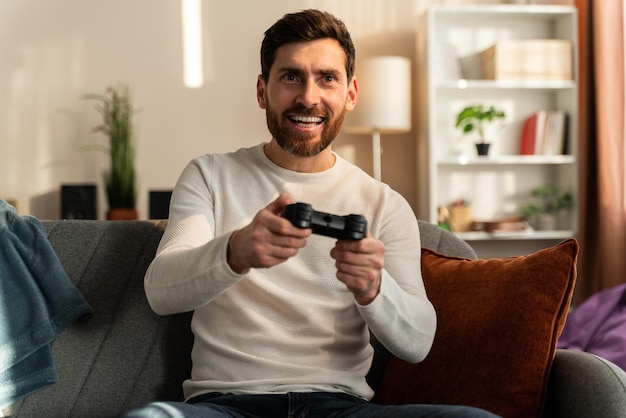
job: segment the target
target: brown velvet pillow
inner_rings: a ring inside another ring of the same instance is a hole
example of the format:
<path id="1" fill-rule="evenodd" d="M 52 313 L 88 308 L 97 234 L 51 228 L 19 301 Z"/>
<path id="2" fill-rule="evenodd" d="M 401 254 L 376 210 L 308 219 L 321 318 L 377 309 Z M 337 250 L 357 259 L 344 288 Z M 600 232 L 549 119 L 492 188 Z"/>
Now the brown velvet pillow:
<path id="1" fill-rule="evenodd" d="M 425 360 L 418 364 L 409 364 L 392 356 L 375 401 L 384 404 L 400 404 L 413 403 L 469 405 L 483 408 L 505 417 L 541 417 L 545 399 L 549 374 L 554 357 L 556 344 L 565 322 L 576 279 L 576 261 L 579 244 L 573 239 L 569 239 L 556 246 L 525 256 L 496 259 L 470 260 L 442 255 L 428 249 L 422 249 L 422 270 L 425 287 L 438 315 L 438 327 L 433 346 Z"/>

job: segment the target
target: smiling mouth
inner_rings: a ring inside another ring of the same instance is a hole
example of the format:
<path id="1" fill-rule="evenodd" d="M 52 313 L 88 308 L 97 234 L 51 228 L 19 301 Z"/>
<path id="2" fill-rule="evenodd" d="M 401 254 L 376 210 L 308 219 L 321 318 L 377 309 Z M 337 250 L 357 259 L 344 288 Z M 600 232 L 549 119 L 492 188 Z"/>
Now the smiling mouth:
<path id="1" fill-rule="evenodd" d="M 293 123 L 300 127 L 307 128 L 311 128 L 323 123 L 324 119 L 323 117 L 315 116 L 289 116 L 288 119 Z"/>

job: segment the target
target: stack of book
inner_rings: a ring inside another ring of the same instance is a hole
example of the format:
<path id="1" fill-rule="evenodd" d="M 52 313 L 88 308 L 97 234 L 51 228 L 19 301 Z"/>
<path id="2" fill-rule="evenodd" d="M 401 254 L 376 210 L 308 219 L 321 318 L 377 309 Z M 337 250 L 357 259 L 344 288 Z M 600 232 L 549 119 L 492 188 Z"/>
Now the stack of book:
<path id="1" fill-rule="evenodd" d="M 524 123 L 520 140 L 520 155 L 553 155 L 568 154 L 568 116 L 566 112 L 562 111 L 553 111 L 541 110 L 534 113 L 527 118 Z"/>
<path id="2" fill-rule="evenodd" d="M 523 40 L 509 39 L 499 41 L 489 48 L 480 53 L 482 68 L 482 75 L 484 79 L 501 80 L 526 80 L 530 79 L 543 80 L 572 80 L 572 44 L 569 40 L 555 39 L 527 39 Z"/>

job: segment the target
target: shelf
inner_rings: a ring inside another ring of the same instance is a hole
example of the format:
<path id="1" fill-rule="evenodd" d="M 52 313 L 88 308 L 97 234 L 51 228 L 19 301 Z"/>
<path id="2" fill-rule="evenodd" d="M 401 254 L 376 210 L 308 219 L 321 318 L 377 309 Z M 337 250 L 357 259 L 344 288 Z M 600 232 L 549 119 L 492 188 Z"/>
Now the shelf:
<path id="1" fill-rule="evenodd" d="M 460 166 L 464 165 L 473 166 L 515 165 L 541 165 L 552 164 L 557 165 L 572 164 L 576 164 L 576 157 L 572 155 L 513 155 L 493 156 L 481 157 L 460 155 L 462 156 L 450 157 L 444 158 L 437 160 L 437 165 L 442 166 Z"/>
<path id="2" fill-rule="evenodd" d="M 574 232 L 569 230 L 543 231 L 528 230 L 530 231 L 500 232 L 496 232 L 490 233 L 477 231 L 469 232 L 456 232 L 455 234 L 462 239 L 469 242 L 474 241 L 508 240 L 564 240 L 575 236 Z"/>
<path id="3" fill-rule="evenodd" d="M 531 197 L 532 190 L 540 185 L 553 184 L 572 195 L 573 206 L 559 218 L 555 231 L 534 231 L 465 232 L 457 234 L 475 248 L 481 248 L 481 257 L 526 254 L 575 235 L 578 223 L 578 69 L 578 40 L 576 7 L 561 5 L 495 4 L 489 5 L 432 5 L 421 17 L 416 30 L 417 64 L 416 74 L 418 123 L 417 128 L 417 168 L 419 200 L 418 216 L 436 224 L 440 207 L 463 198 L 472 199 L 472 212 L 487 219 L 498 219 L 504 216 L 521 214 L 523 206 Z M 501 40 L 536 40 L 563 40 L 571 43 L 571 79 L 551 77 L 548 72 L 525 77 L 524 65 L 533 65 L 524 57 L 518 57 L 518 66 L 510 74 L 519 74 L 517 79 L 496 80 L 481 78 L 484 68 L 480 54 Z M 529 116 L 541 110 L 562 111 L 567 114 L 567 155 L 519 155 L 521 137 Z M 479 157 L 470 138 L 463 137 L 455 126 L 455 116 L 466 106 L 482 103 L 504 109 L 507 116 L 504 128 L 500 130 L 488 156 Z"/>
<path id="4" fill-rule="evenodd" d="M 460 79 L 458 80 L 441 80 L 436 82 L 436 88 L 444 90 L 479 90 L 483 89 L 506 90 L 530 89 L 543 90 L 563 90 L 576 88 L 576 83 L 572 80 L 494 80 Z"/>
<path id="5" fill-rule="evenodd" d="M 523 4 L 516 5 L 512 4 L 467 5 L 437 5 L 431 6 L 433 13 L 444 15 L 449 15 L 455 18 L 461 16 L 463 19 L 472 20 L 467 18 L 467 14 L 506 16 L 511 16 L 515 18 L 551 18 L 558 17 L 563 14 L 569 13 L 576 8 L 569 5 L 545 4 L 541 5 Z"/>

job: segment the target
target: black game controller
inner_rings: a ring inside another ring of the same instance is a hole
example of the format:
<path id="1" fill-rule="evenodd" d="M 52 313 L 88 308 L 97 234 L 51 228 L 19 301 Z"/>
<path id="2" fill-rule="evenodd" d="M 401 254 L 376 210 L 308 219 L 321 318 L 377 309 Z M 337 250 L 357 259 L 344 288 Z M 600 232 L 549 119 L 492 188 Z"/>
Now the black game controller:
<path id="1" fill-rule="evenodd" d="M 367 232 L 367 221 L 363 216 L 352 214 L 344 216 L 339 216 L 321 212 L 314 211 L 311 205 L 306 203 L 296 203 L 285 206 L 281 216 L 289 220 L 292 224 L 298 228 L 311 228 L 314 233 L 338 239 L 345 239 L 360 240 L 366 236 Z"/>

